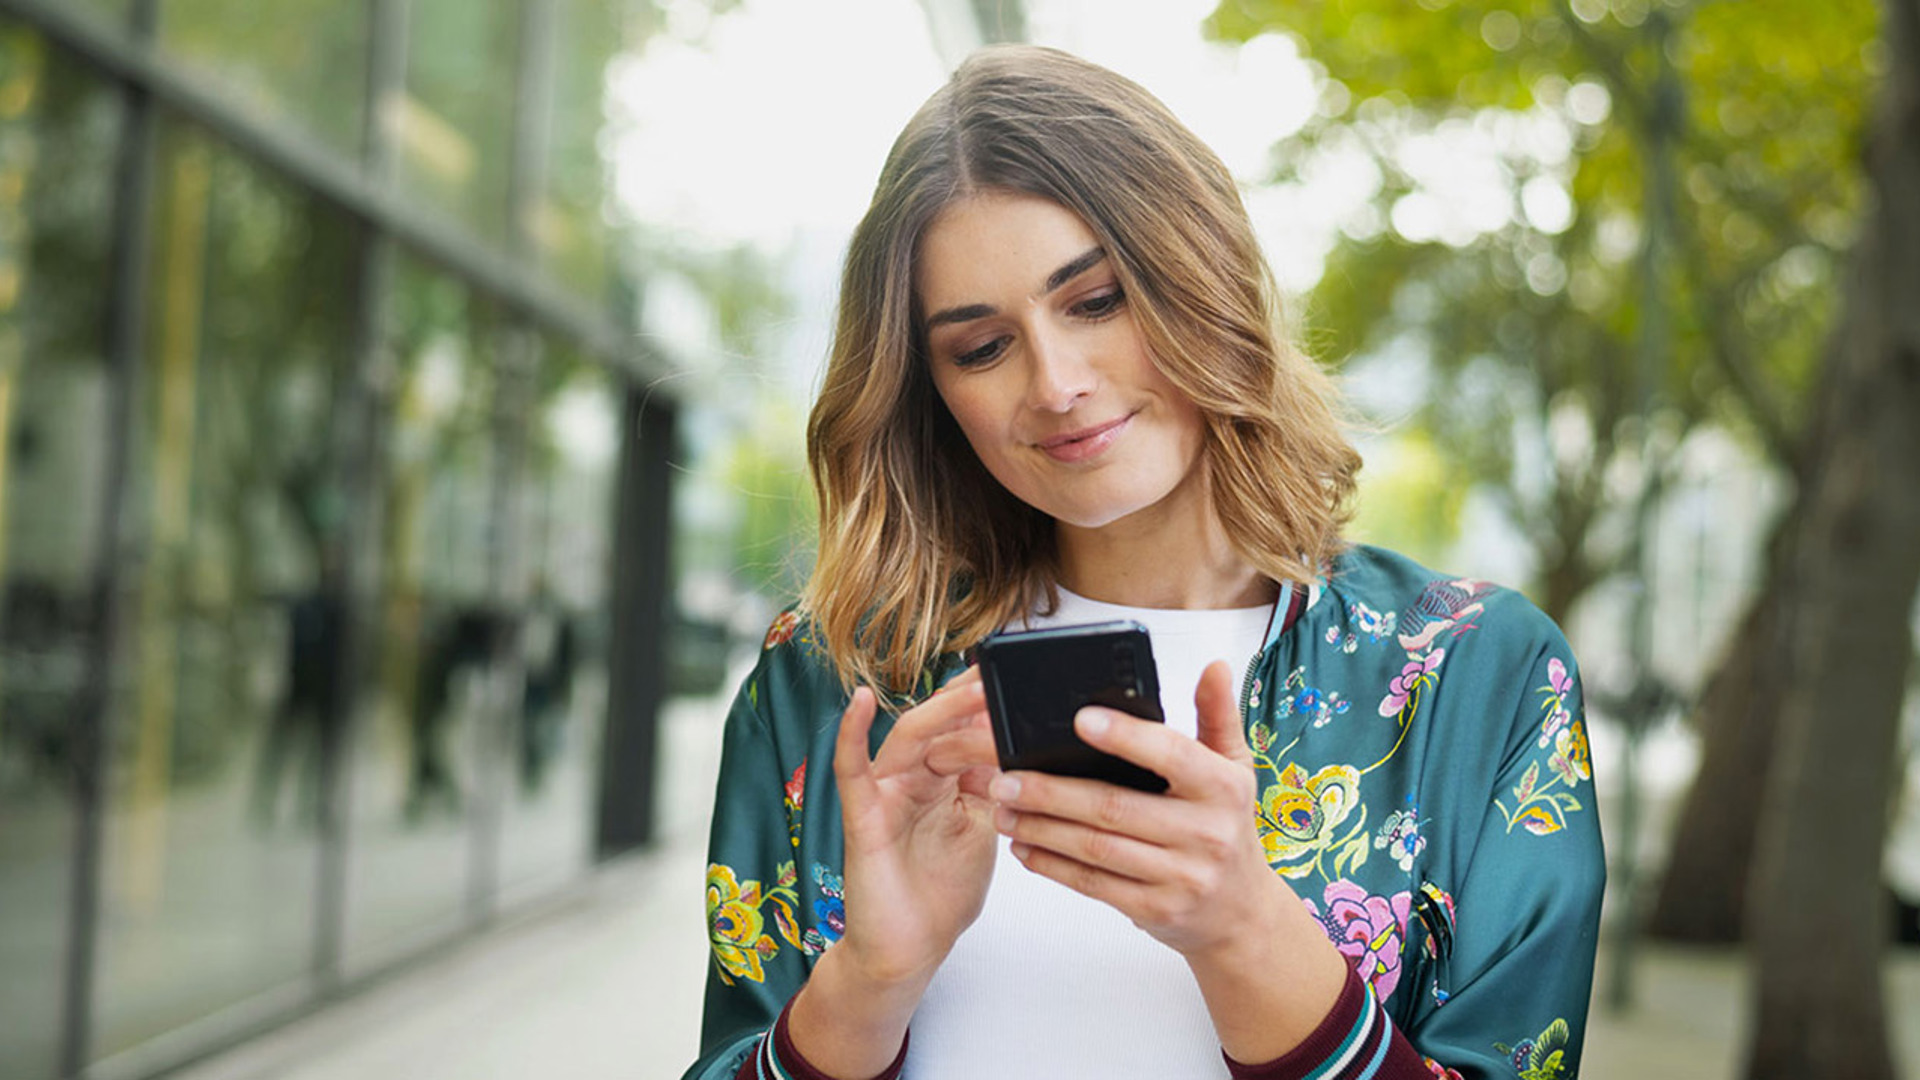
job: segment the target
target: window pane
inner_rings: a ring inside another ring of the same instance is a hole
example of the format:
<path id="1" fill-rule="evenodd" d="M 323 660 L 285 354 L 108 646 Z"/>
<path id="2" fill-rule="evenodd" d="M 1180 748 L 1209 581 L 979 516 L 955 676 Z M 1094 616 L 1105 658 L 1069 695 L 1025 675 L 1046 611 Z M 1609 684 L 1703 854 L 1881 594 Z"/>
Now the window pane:
<path id="1" fill-rule="evenodd" d="M 346 222 L 186 128 L 163 126 L 153 206 L 148 328 L 131 450 L 129 524 L 141 551 L 127 575 L 120 668 L 116 677 L 104 859 L 96 1057 L 111 1055 L 268 990 L 305 987 L 316 925 L 320 746 L 337 713 L 329 688 L 342 507 L 332 455 L 335 402 L 346 367 L 353 229 Z"/>
<path id="2" fill-rule="evenodd" d="M 483 310 L 457 281 L 404 259 L 395 276 L 390 344 L 395 370 L 384 455 L 378 597 L 367 678 L 371 680 L 354 753 L 348 954 L 350 969 L 364 971 L 462 925 L 472 884 L 472 833 L 483 726 L 497 682 L 493 661 L 498 623 L 489 552 L 495 456 L 494 334 Z"/>
<path id="3" fill-rule="evenodd" d="M 119 97 L 10 19 L 0 18 L 0 1018 L 0 1059 L 8 1076 L 34 1080 L 55 1076 L 63 1012 L 74 818 L 72 715 L 93 642 L 86 615 L 102 517 L 108 373 L 102 352 L 113 151 L 119 131 Z"/>
<path id="4" fill-rule="evenodd" d="M 598 742 L 607 693 L 607 622 L 620 403 L 608 374 L 571 353 L 552 348 L 537 371 L 524 477 L 516 504 L 528 600 L 522 628 L 523 684 L 517 722 L 516 759 L 502 843 L 501 886 L 509 899 L 565 882 L 588 865 L 592 853 L 597 795 Z"/>
<path id="5" fill-rule="evenodd" d="M 555 0 L 554 9 L 557 50 L 546 189 L 541 195 L 531 228 L 546 268 L 571 288 L 596 305 L 606 300 L 609 228 L 604 216 L 609 167 L 600 148 L 606 123 L 605 88 L 608 64 L 624 39 L 623 7 L 605 0 Z"/>
<path id="6" fill-rule="evenodd" d="M 501 241 L 506 236 L 508 171 L 518 65 L 518 4 L 508 0 L 416 0 L 411 6 L 406 90 L 390 120 L 399 145 L 404 189 L 423 205 L 449 213 L 487 239 Z"/>
<path id="7" fill-rule="evenodd" d="M 165 51 L 207 71 L 242 102 L 270 116 L 296 121 L 346 153 L 357 155 L 361 146 L 367 65 L 367 4 L 322 0 L 161 0 L 160 45 Z"/>

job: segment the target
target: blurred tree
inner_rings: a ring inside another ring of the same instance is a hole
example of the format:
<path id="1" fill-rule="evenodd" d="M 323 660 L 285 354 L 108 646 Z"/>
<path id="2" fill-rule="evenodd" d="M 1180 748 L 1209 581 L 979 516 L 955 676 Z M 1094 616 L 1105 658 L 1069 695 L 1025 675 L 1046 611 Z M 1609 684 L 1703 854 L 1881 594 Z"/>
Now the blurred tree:
<path id="1" fill-rule="evenodd" d="M 1432 358 L 1436 379 L 1419 416 L 1468 481 L 1495 495 L 1536 551 L 1535 595 L 1556 619 L 1608 574 L 1634 570 L 1648 509 L 1663 489 L 1671 451 L 1697 424 L 1731 428 L 1765 459 L 1797 473 L 1798 439 L 1861 183 L 1855 163 L 1873 65 L 1873 5 L 1863 0 L 1809 7 L 1780 0 L 1734 4 L 1644 0 L 1226 0 L 1209 21 L 1213 33 L 1240 41 L 1274 29 L 1295 32 L 1327 75 L 1317 116 L 1277 154 L 1277 181 L 1304 179 L 1341 157 L 1365 163 L 1380 180 L 1370 199 L 1346 222 L 1308 316 L 1316 340 L 1336 359 L 1368 353 L 1409 338 Z M 1701 701 L 1706 757 L 1676 840 L 1654 926 L 1684 937 L 1736 938 L 1773 729 L 1763 649 L 1783 557 L 1779 557 Z M 1463 167 L 1479 167 L 1478 194 L 1448 182 Z"/>
<path id="2" fill-rule="evenodd" d="M 1538 551 L 1536 593 L 1558 618 L 1630 551 L 1621 529 L 1606 530 L 1609 473 L 1648 480 L 1661 462 L 1640 461 L 1642 424 L 1657 423 L 1670 443 L 1705 419 L 1734 425 L 1771 457 L 1787 457 L 1827 309 L 1833 262 L 1848 240 L 1858 184 L 1851 162 L 1868 78 L 1859 61 L 1873 24 L 1870 0 L 1845 0 L 1813 12 L 1797 4 L 1690 5 L 1641 0 L 1227 0 L 1209 19 L 1211 33 L 1242 42 L 1265 32 L 1292 31 L 1325 75 L 1319 110 L 1299 135 L 1276 149 L 1276 183 L 1302 182 L 1342 158 L 1375 179 L 1371 198 L 1346 220 L 1306 316 L 1317 348 L 1339 361 L 1411 338 L 1435 364 L 1435 382 L 1418 417 L 1470 481 L 1498 497 Z M 1654 317 L 1669 323 L 1665 365 L 1642 373 L 1643 325 Z M 1638 382 L 1657 379 L 1650 416 Z M 1461 175 L 1479 187 L 1462 200 Z"/>
<path id="3" fill-rule="evenodd" d="M 1866 159 L 1873 194 L 1846 282 L 1842 317 L 1829 343 L 1799 497 L 1790 518 L 1792 563 L 1777 604 L 1785 629 L 1764 661 L 1788 671 L 1754 877 L 1751 924 L 1757 962 L 1757 1012 L 1745 1075 L 1753 1080 L 1814 1077 L 1893 1078 L 1880 972 L 1889 924 L 1879 878 L 1895 779 L 1900 716 L 1912 654 L 1911 615 L 1920 579 L 1920 343 L 1920 103 L 1920 0 L 1885 0 L 1884 41 L 1888 69 Z"/>

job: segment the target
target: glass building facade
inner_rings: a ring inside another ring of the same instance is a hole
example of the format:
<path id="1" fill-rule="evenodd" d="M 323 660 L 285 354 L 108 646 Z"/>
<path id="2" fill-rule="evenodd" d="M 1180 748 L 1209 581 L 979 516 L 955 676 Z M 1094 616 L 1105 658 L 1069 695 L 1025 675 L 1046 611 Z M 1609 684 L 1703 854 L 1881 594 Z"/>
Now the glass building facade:
<path id="1" fill-rule="evenodd" d="M 595 860 L 648 839 L 666 590 L 668 478 L 677 409 L 633 331 L 634 292 L 617 267 L 603 210 L 602 83 L 633 13 L 612 0 L 0 0 L 0 1071 L 10 1080 L 151 1076 L 350 990 L 358 981 L 581 879 Z"/>

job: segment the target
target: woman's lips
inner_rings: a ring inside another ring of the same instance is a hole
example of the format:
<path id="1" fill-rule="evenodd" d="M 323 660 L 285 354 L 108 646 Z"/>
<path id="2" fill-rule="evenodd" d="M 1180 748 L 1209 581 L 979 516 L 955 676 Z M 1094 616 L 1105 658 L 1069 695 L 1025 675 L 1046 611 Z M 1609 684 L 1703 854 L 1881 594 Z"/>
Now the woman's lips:
<path id="1" fill-rule="evenodd" d="M 1087 461 L 1101 454 L 1117 440 L 1133 417 L 1131 413 L 1112 421 L 1041 440 L 1036 445 L 1053 460 L 1065 463 L 1075 463 Z"/>

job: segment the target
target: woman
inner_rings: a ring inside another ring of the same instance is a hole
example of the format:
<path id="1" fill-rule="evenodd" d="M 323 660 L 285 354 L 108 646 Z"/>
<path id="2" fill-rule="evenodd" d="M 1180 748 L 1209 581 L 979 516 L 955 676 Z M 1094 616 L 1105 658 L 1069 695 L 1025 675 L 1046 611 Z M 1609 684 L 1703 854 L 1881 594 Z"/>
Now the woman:
<path id="1" fill-rule="evenodd" d="M 847 258 L 837 336 L 808 437 L 822 520 L 817 567 L 799 609 L 778 621 L 728 720 L 707 887 L 713 949 L 700 1061 L 688 1076 L 1389 1076 L 1573 1075 L 1589 992 L 1603 869 L 1575 671 L 1563 637 L 1517 593 L 1427 572 L 1397 555 L 1340 542 L 1359 459 L 1337 429 L 1325 380 L 1275 333 L 1273 287 L 1232 180 L 1216 157 L 1146 92 L 1115 74 L 1052 50 L 1011 46 L 977 53 L 915 116 L 894 146 Z M 1151 628 L 1168 724 L 1088 708 L 1075 719 L 1083 739 L 1168 778 L 1165 794 L 997 768 L 978 677 L 962 657 L 992 631 L 1123 616 Z"/>

